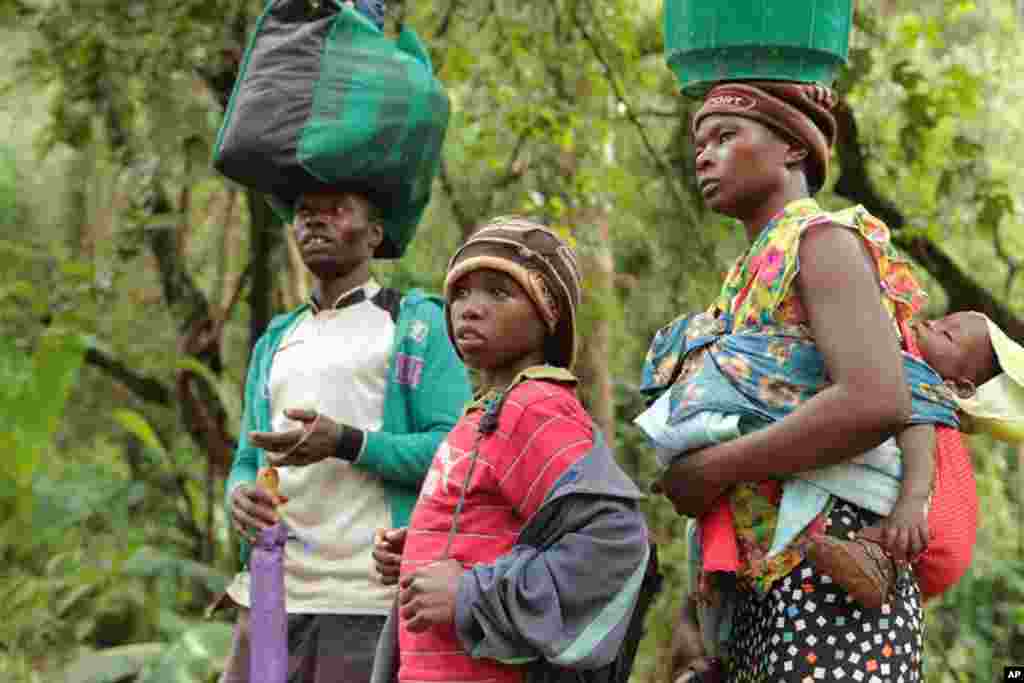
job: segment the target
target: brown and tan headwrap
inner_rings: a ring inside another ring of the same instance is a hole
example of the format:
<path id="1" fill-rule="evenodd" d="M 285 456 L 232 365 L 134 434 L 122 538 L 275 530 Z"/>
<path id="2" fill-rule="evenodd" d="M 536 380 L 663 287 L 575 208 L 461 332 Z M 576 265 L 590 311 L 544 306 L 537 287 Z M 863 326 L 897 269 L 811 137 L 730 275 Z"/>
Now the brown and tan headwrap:
<path id="1" fill-rule="evenodd" d="M 481 269 L 499 270 L 511 276 L 529 295 L 554 341 L 547 362 L 571 370 L 575 361 L 577 344 L 575 322 L 581 294 L 580 272 L 574 252 L 558 235 L 542 225 L 521 217 L 503 216 L 491 220 L 472 235 L 453 256 L 449 264 L 444 285 L 444 297 L 449 302 L 454 282 L 469 272 Z M 450 311 L 446 308 L 446 319 L 450 337 L 453 333 Z"/>
<path id="2" fill-rule="evenodd" d="M 694 136 L 702 119 L 712 114 L 728 114 L 753 119 L 771 127 L 780 133 L 806 146 L 808 153 L 807 180 L 812 195 L 821 188 L 827 175 L 831 148 L 835 142 L 837 129 L 835 118 L 831 111 L 836 105 L 835 94 L 829 89 L 819 85 L 778 81 L 758 81 L 754 82 L 731 82 L 718 85 L 709 92 L 693 119 L 692 129 Z"/>

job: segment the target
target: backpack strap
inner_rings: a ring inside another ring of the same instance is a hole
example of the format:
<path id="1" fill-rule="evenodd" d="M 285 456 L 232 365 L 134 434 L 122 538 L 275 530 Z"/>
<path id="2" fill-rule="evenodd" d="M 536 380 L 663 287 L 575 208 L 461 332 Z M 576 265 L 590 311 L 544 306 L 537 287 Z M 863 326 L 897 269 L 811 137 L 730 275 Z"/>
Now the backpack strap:
<path id="1" fill-rule="evenodd" d="M 402 298 L 402 294 L 399 290 L 391 288 L 382 288 L 372 297 L 371 301 L 380 308 L 388 312 L 393 323 L 397 325 Z"/>

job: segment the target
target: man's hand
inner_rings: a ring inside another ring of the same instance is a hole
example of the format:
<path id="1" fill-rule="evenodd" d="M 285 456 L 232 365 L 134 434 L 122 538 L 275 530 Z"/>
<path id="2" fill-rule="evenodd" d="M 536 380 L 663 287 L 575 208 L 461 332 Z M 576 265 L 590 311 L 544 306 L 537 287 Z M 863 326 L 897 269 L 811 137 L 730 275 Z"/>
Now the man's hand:
<path id="1" fill-rule="evenodd" d="M 460 578 L 464 571 L 460 563 L 455 560 L 450 559 L 431 564 L 421 568 L 403 578 L 400 583 L 399 600 L 399 612 L 401 617 L 407 621 L 407 627 L 410 632 L 422 632 L 434 625 L 453 623 L 455 618 L 456 597 Z"/>
<path id="2" fill-rule="evenodd" d="M 253 445 L 266 451 L 269 463 L 274 466 L 303 466 L 313 464 L 333 455 L 336 451 L 341 432 L 341 426 L 329 418 L 315 411 L 299 409 L 285 409 L 285 416 L 302 423 L 300 427 L 281 432 L 249 432 L 249 440 Z"/>
<path id="3" fill-rule="evenodd" d="M 234 488 L 231 494 L 231 511 L 234 528 L 244 537 L 251 542 L 255 541 L 255 536 L 260 530 L 272 526 L 278 522 L 278 518 L 274 508 L 274 501 L 271 494 L 258 486 L 249 484 L 241 484 Z"/>
<path id="4" fill-rule="evenodd" d="M 877 542 L 897 562 L 914 562 L 927 547 L 929 539 L 929 532 L 927 519 L 928 505 L 927 497 L 911 496 L 899 498 L 893 508 L 891 514 L 876 525 L 863 529 L 858 535 L 863 538 Z"/>
<path id="5" fill-rule="evenodd" d="M 374 549 L 372 553 L 374 560 L 374 568 L 379 577 L 380 581 L 383 585 L 393 585 L 398 583 L 400 572 L 402 555 L 407 532 L 407 528 L 380 529 L 377 530 L 374 537 Z"/>

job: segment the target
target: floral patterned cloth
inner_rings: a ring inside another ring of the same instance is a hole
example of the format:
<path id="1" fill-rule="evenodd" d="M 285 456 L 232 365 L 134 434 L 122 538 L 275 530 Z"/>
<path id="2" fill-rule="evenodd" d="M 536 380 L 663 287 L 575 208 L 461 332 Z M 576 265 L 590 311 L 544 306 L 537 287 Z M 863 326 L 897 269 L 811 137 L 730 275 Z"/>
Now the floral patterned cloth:
<path id="1" fill-rule="evenodd" d="M 660 331 L 653 340 L 643 375 L 642 391 L 656 395 L 669 388 L 670 406 L 667 424 L 678 425 L 703 412 L 718 412 L 756 418 L 763 422 L 782 420 L 797 407 L 819 393 L 830 384 L 824 359 L 805 327 L 783 324 L 763 324 L 728 334 L 726 318 L 714 317 L 716 310 L 679 319 Z M 902 356 L 905 377 L 911 391 L 913 409 L 909 424 L 943 424 L 955 428 L 959 427 L 954 393 L 933 369 L 913 354 L 905 351 Z M 677 363 L 683 358 L 677 377 L 672 378 L 669 363 Z"/>
<path id="2" fill-rule="evenodd" d="M 877 266 L 882 294 L 882 302 L 894 319 L 908 319 L 922 307 L 925 294 L 912 274 L 907 261 L 899 256 L 892 244 L 889 229 L 860 205 L 834 213 L 824 212 L 812 198 L 789 203 L 780 215 L 765 227 L 744 256 L 738 260 L 728 275 L 714 309 L 729 316 L 734 322 L 731 329 L 737 332 L 765 325 L 790 324 L 806 329 L 807 317 L 799 297 L 792 287 L 799 270 L 798 250 L 801 238 L 808 229 L 818 225 L 836 224 L 860 233 Z"/>
<path id="3" fill-rule="evenodd" d="M 682 357 L 682 370 L 667 392 L 636 420 L 656 448 L 656 457 L 667 466 L 690 451 L 734 438 L 782 419 L 829 385 L 824 358 L 812 340 L 795 333 L 794 326 L 766 325 L 727 335 L 720 319 L 704 313 L 680 319 L 655 336 L 644 373 L 644 382 L 655 382 L 657 357 Z M 785 549 L 814 518 L 828 508 L 830 493 L 879 514 L 887 515 L 900 494 L 901 456 L 894 442 L 844 462 L 785 478 L 770 555 Z M 954 395 L 935 371 L 910 353 L 903 352 L 903 366 L 913 401 L 909 424 L 933 424 L 959 428 Z M 723 512 L 700 519 L 704 571 L 736 571 L 741 567 L 729 503 L 724 500 L 718 504 Z"/>
<path id="4" fill-rule="evenodd" d="M 811 227 L 832 224 L 847 227 L 861 236 L 875 262 L 880 282 L 880 297 L 899 335 L 898 320 L 908 319 L 921 308 L 925 295 L 911 273 L 908 263 L 898 255 L 891 243 L 889 229 L 860 206 L 833 213 L 824 212 L 812 198 L 792 202 L 770 222 L 732 268 L 714 305 L 705 314 L 690 321 L 694 328 L 685 336 L 689 340 L 672 351 L 652 354 L 648 378 L 653 383 L 671 383 L 680 388 L 677 398 L 682 404 L 700 397 L 685 395 L 695 384 L 687 381 L 702 370 L 701 354 L 686 352 L 707 344 L 707 340 L 727 332 L 730 336 L 763 334 L 788 336 L 790 343 L 767 343 L 762 351 L 779 365 L 793 362 L 794 349 L 806 348 L 792 341 L 813 342 L 807 316 L 794 285 L 799 269 L 799 245 L 802 237 Z M 733 488 L 730 499 L 740 552 L 740 581 L 761 594 L 801 563 L 808 539 L 823 528 L 826 511 L 807 527 L 785 550 L 769 557 L 768 552 L 774 538 L 782 489 L 780 480 L 743 483 Z M 759 395 L 766 405 L 781 407 L 797 405 L 814 393 L 782 374 L 769 372 L 755 378 L 750 366 L 735 358 L 724 358 L 717 366 L 726 376 L 757 382 Z M 930 383 L 918 392 L 943 391 Z M 935 398 L 944 401 L 949 397 L 937 394 Z"/>
<path id="5" fill-rule="evenodd" d="M 799 269 L 799 248 L 802 236 L 813 226 L 833 224 L 851 228 L 862 237 L 878 270 L 882 301 L 898 332 L 897 320 L 911 318 L 923 305 L 924 292 L 914 278 L 906 261 L 899 256 L 892 245 L 888 228 L 859 205 L 833 214 L 824 212 L 813 198 L 791 203 L 765 227 L 744 256 L 738 260 L 727 277 L 713 310 L 728 321 L 734 333 L 780 324 L 791 325 L 804 337 L 812 339 L 807 315 L 794 285 Z M 731 499 L 742 564 L 740 577 L 759 592 L 767 592 L 774 581 L 785 576 L 801 563 L 808 538 L 825 526 L 823 515 L 786 550 L 768 559 L 767 552 L 774 535 L 781 487 L 778 481 L 742 484 L 734 488 Z"/>

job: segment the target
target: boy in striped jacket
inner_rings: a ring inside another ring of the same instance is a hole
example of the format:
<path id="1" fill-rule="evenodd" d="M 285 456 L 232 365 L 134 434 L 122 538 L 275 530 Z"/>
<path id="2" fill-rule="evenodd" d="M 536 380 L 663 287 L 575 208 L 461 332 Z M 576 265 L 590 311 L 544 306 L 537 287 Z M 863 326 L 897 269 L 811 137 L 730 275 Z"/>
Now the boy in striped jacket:
<path id="1" fill-rule="evenodd" d="M 450 261 L 445 286 L 447 329 L 461 358 L 478 373 L 482 389 L 435 455 L 407 529 L 380 531 L 374 558 L 383 582 L 400 584 L 397 606 L 381 637 L 374 669 L 374 681 L 482 683 L 573 680 L 625 680 L 631 661 L 621 655 L 651 556 L 646 528 L 637 504 L 640 492 L 620 468 L 576 394 L 577 379 L 570 373 L 576 353 L 575 317 L 580 297 L 580 280 L 574 253 L 556 234 L 537 224 L 518 218 L 498 218 L 475 233 Z"/>

